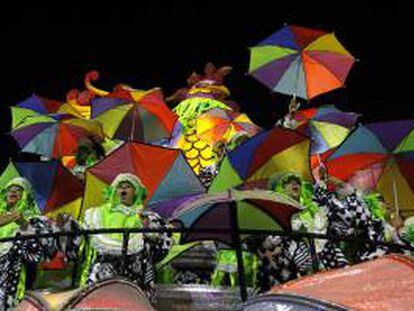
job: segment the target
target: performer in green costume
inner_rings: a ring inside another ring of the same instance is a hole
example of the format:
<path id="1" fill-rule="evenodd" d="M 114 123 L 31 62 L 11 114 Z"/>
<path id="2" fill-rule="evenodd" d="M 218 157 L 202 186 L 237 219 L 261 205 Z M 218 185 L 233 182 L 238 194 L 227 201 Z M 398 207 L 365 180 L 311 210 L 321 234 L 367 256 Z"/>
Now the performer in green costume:
<path id="1" fill-rule="evenodd" d="M 172 241 L 171 234 L 163 233 L 130 234 L 127 255 L 122 257 L 123 243 L 123 234 L 119 233 L 94 235 L 90 237 L 89 241 L 85 246 L 86 255 L 81 278 L 81 285 L 89 285 L 104 279 L 116 277 L 122 277 L 134 282 L 144 290 L 150 298 L 154 298 L 154 265 L 168 254 Z M 147 193 L 145 188 L 137 176 L 126 173 L 117 176 L 108 190 L 106 202 L 101 206 L 88 209 L 85 213 L 83 225 L 87 229 L 114 228 L 140 228 L 144 227 L 153 228 L 166 227 L 165 223 L 158 214 L 145 209 L 144 203 Z"/>

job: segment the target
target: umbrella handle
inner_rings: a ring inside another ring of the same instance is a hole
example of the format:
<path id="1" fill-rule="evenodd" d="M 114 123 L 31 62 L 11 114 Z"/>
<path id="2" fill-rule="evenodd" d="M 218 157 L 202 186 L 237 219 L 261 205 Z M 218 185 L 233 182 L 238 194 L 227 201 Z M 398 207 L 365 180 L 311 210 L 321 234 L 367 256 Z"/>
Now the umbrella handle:
<path id="1" fill-rule="evenodd" d="M 398 199 L 397 188 L 396 183 L 394 177 L 392 178 L 393 182 L 393 190 L 394 202 L 395 206 L 396 216 L 399 216 L 399 211 L 400 213 L 399 208 Z"/>

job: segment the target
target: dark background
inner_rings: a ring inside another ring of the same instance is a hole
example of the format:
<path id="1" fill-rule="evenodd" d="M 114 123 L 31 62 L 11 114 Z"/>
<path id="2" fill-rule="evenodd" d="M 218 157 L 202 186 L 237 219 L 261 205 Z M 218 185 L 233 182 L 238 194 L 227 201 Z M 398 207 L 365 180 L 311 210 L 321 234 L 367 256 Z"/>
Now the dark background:
<path id="1" fill-rule="evenodd" d="M 2 77 L 0 97 L 0 129 L 2 134 L 10 128 L 10 117 L 8 107 L 30 96 L 34 92 L 45 97 L 64 100 L 68 90 L 75 88 L 83 89 L 83 75 L 91 69 L 97 69 L 101 74 L 101 79 L 95 84 L 105 89 L 111 89 L 114 84 L 122 82 L 137 88 L 162 87 L 166 95 L 185 85 L 186 78 L 194 70 L 201 72 L 206 62 L 211 61 L 219 66 L 230 65 L 235 69 L 226 79 L 226 83 L 232 92 L 232 96 L 257 124 L 268 128 L 286 112 L 289 97 L 272 93 L 258 82 L 246 74 L 249 61 L 248 47 L 254 45 L 280 28 L 286 23 L 334 31 L 341 42 L 359 61 L 350 72 L 346 87 L 318 97 L 311 101 L 303 103 L 302 107 L 310 107 L 322 104 L 334 104 L 345 110 L 363 113 L 362 121 L 374 121 L 395 118 L 411 117 L 413 113 L 410 93 L 413 64 L 412 40 L 412 19 L 408 6 L 395 1 L 386 3 L 345 2 L 333 1 L 326 3 L 284 4 L 280 1 L 236 1 L 192 1 L 154 2 L 121 3 L 123 2 L 102 3 L 94 7 L 81 7 L 65 6 L 63 1 L 60 7 L 19 7 L 4 9 L 0 14 L 0 72 Z M 9 156 L 16 157 L 16 147 L 7 135 L 1 135 L 1 151 L 0 172 Z"/>

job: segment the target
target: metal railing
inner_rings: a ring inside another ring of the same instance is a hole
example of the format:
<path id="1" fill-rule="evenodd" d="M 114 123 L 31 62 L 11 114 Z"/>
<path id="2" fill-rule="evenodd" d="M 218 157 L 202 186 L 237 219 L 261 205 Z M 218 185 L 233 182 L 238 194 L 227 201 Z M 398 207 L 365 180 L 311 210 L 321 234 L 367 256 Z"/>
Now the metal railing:
<path id="1" fill-rule="evenodd" d="M 384 246 L 401 251 L 405 250 L 414 252 L 414 248 L 408 244 L 382 243 L 374 243 L 368 240 L 354 237 L 340 237 L 323 234 L 291 231 L 251 229 L 240 229 L 236 230 L 232 229 L 208 228 L 166 228 L 111 228 L 105 229 L 83 230 L 66 231 L 28 235 L 17 235 L 13 237 L 1 238 L 0 243 L 11 242 L 18 240 L 25 240 L 45 238 L 71 237 L 82 236 L 89 238 L 90 235 L 117 233 L 123 234 L 123 242 L 122 255 L 125 260 L 128 253 L 128 242 L 131 234 L 139 233 L 143 234 L 148 233 L 206 233 L 221 234 L 226 233 L 231 235 L 233 239 L 233 243 L 232 248 L 236 251 L 237 257 L 238 272 L 240 293 L 242 302 L 247 300 L 247 288 L 245 278 L 242 255 L 243 250 L 240 235 L 259 236 L 264 236 L 268 235 L 277 236 L 288 237 L 294 240 L 300 240 L 305 239 L 309 241 L 310 252 L 312 260 L 313 273 L 319 271 L 318 255 L 316 254 L 315 241 L 321 239 L 325 240 L 363 243 L 375 246 Z M 77 261 L 75 261 L 74 273 L 72 275 L 72 285 L 75 285 L 76 279 Z"/>

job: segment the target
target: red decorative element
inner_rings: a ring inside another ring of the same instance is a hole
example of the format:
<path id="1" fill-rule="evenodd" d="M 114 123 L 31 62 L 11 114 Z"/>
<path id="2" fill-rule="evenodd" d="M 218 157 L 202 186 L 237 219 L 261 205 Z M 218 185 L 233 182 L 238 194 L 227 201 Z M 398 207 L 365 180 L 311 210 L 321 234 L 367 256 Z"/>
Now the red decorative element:
<path id="1" fill-rule="evenodd" d="M 229 74 L 233 67 L 227 66 L 218 68 L 212 63 L 210 62 L 206 64 L 204 71 L 204 75 L 199 74 L 194 72 L 188 77 L 187 82 L 188 87 L 185 87 L 178 90 L 172 95 L 165 100 L 168 102 L 179 102 L 187 98 L 188 93 L 192 87 L 203 87 L 203 85 L 196 85 L 203 82 L 215 85 L 223 85 L 224 77 Z"/>
<path id="2" fill-rule="evenodd" d="M 75 101 L 77 105 L 87 106 L 90 105 L 92 100 L 94 99 L 95 95 L 94 93 L 88 90 L 87 90 L 80 92 L 76 89 L 72 89 L 67 93 L 66 100 L 69 101 Z"/>
<path id="3" fill-rule="evenodd" d="M 107 97 L 115 98 L 133 102 L 134 100 L 134 99 L 131 94 L 131 91 L 127 89 L 125 84 L 117 84 L 113 89 L 112 93 L 108 94 Z"/>
<path id="4" fill-rule="evenodd" d="M 66 96 L 66 100 L 69 101 L 74 101 L 74 100 L 76 101 L 79 95 L 79 90 L 75 89 L 71 89 L 67 94 Z"/>
<path id="5" fill-rule="evenodd" d="M 41 269 L 46 270 L 60 270 L 66 268 L 67 266 L 66 262 L 65 257 L 61 252 L 58 252 L 50 261 L 46 261 L 42 263 L 41 264 Z"/>
<path id="6" fill-rule="evenodd" d="M 94 99 L 95 95 L 95 94 L 88 90 L 84 90 L 86 91 L 81 92 L 78 98 L 78 104 L 83 106 L 87 106 L 91 104 L 91 101 Z"/>
<path id="7" fill-rule="evenodd" d="M 232 67 L 228 66 L 220 67 L 222 68 L 217 68 L 213 63 L 209 62 L 210 63 L 207 63 L 204 69 L 204 76 L 196 73 L 197 72 L 193 72 L 187 80 L 187 84 L 191 87 L 196 84 L 200 82 L 205 80 L 209 80 L 219 85 L 223 84 L 224 78 L 227 74 L 229 74 L 232 69 Z"/>
<path id="8" fill-rule="evenodd" d="M 84 79 L 84 83 L 86 84 L 90 84 L 92 82 L 90 81 L 95 81 L 99 79 L 100 76 L 98 71 L 94 70 L 89 72 L 85 75 Z"/>

